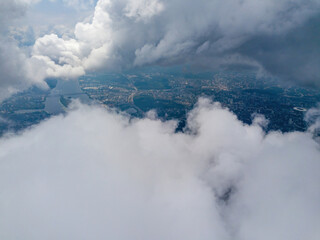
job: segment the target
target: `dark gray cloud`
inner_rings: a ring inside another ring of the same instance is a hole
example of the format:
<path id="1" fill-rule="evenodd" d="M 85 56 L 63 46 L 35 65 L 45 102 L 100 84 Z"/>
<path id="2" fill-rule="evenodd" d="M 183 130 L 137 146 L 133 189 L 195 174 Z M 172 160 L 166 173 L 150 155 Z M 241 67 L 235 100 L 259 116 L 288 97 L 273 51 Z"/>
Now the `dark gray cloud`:
<path id="1" fill-rule="evenodd" d="M 271 1 L 261 1 L 251 0 L 222 2 L 217 0 L 213 1 L 201 0 L 196 2 L 177 0 L 172 1 L 158 0 L 124 0 L 120 1 L 100 0 L 97 4 L 92 19 L 76 24 L 74 39 L 60 39 L 53 35 L 48 35 L 38 39 L 34 45 L 33 57 L 43 61 L 47 66 L 47 74 L 59 77 L 74 77 L 82 74 L 86 71 L 93 71 L 98 69 L 113 70 L 120 67 L 125 68 L 145 65 L 187 63 L 213 68 L 236 65 L 252 66 L 282 78 L 298 81 L 304 84 L 318 84 L 319 37 L 317 25 L 319 21 L 320 4 L 317 0 Z M 50 44 L 52 50 L 48 52 L 46 45 Z"/>
<path id="2" fill-rule="evenodd" d="M 0 71 L 7 75 L 2 77 L 3 88 L 11 92 L 21 90 L 20 86 L 28 86 L 34 83 L 41 83 L 45 77 L 76 78 L 89 71 L 104 70 L 115 70 L 157 64 L 164 65 L 181 64 L 185 63 L 206 68 L 253 67 L 268 74 L 307 85 L 319 86 L 319 63 L 320 55 L 318 26 L 319 22 L 320 4 L 317 0 L 287 0 L 279 2 L 275 0 L 267 1 L 246 0 L 242 1 L 232 0 L 227 3 L 219 0 L 210 1 L 202 0 L 196 2 L 189 0 L 185 1 L 179 0 L 170 1 L 164 0 L 98 0 L 92 16 L 76 24 L 72 35 L 70 29 L 57 26 L 50 30 L 59 29 L 56 34 L 52 33 L 36 39 L 34 45 L 30 51 L 13 47 L 19 44 L 9 36 L 8 27 L 13 23 L 13 19 L 24 13 L 30 4 L 38 1 L 3 1 L 1 7 L 2 38 L 0 37 L 3 49 L 2 58 L 12 59 L 16 56 L 25 56 L 21 62 L 18 57 L 15 64 L 2 64 Z M 23 39 L 19 31 L 11 30 L 15 38 Z M 12 81 L 12 88 L 10 91 L 7 84 Z M 26 76 L 25 84 L 21 76 Z M 37 69 L 36 73 L 32 75 L 33 69 Z M 11 54 L 6 49 L 12 49 Z"/>
<path id="3" fill-rule="evenodd" d="M 292 80 L 306 84 L 320 86 L 320 70 L 318 66 L 320 66 L 320 31 L 319 27 L 320 23 L 320 14 L 319 16 L 312 18 L 302 25 L 293 29 L 286 33 L 274 36 L 267 35 L 257 36 L 246 42 L 234 51 L 236 51 L 257 61 L 269 72 L 286 80 Z"/>
<path id="4" fill-rule="evenodd" d="M 0 70 L 3 74 L 1 81 L 3 91 L 9 92 L 1 96 L 7 96 L 12 92 L 21 90 L 33 83 L 40 84 L 45 77 L 76 78 L 89 71 L 104 70 L 115 70 L 157 64 L 164 65 L 181 64 L 185 63 L 206 68 L 251 67 L 286 80 L 292 80 L 303 84 L 319 86 L 319 30 L 317 26 L 319 22 L 320 3 L 315 0 L 301 1 L 303 0 L 267 1 L 246 0 L 242 1 L 231 0 L 227 3 L 217 0 L 212 1 L 202 0 L 196 2 L 189 0 L 185 1 L 179 0 L 170 1 L 164 0 L 98 0 L 92 17 L 77 23 L 74 29 L 74 34 L 70 34 L 70 29 L 57 26 L 52 28 L 51 32 L 58 28 L 57 34 L 52 33 L 36 39 L 31 51 L 14 47 L 20 45 L 14 38 L 21 42 L 25 41 L 19 29 L 11 28 L 8 32 L 8 26 L 12 25 L 15 18 L 25 13 L 29 5 L 37 1 L 19 0 L 21 1 L 3 1 L 1 7 L 2 38 L 0 37 L 3 49 L 1 58 L 10 60 L 7 64 L 1 63 Z M 78 0 L 70 3 L 77 4 Z M 32 74 L 36 68 L 37 72 Z"/>

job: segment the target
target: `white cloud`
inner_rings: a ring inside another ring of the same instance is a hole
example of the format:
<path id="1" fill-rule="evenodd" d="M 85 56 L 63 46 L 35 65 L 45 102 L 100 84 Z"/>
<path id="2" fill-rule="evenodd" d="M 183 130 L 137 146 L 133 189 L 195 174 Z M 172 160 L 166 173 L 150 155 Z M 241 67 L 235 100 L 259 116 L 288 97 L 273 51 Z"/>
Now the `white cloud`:
<path id="1" fill-rule="evenodd" d="M 265 118 L 265 116 L 260 114 L 254 113 L 253 115 L 252 113 L 252 117 L 253 119 L 252 124 L 257 125 L 265 129 L 266 129 L 269 123 L 269 120 Z"/>
<path id="2" fill-rule="evenodd" d="M 305 116 L 305 120 L 308 124 L 309 126 L 308 131 L 309 131 L 319 138 L 320 136 L 320 105 L 318 102 L 318 106 L 310 109 L 306 112 Z"/>
<path id="3" fill-rule="evenodd" d="M 320 155 L 318 143 L 313 140 L 311 134 L 297 132 L 286 134 L 275 132 L 266 135 L 258 125 L 247 126 L 237 120 L 236 116 L 219 106 L 202 99 L 196 108 L 188 115 L 189 133 L 175 133 L 176 121 L 162 122 L 156 119 L 134 119 L 95 107 L 79 106 L 65 116 L 55 117 L 17 136 L 9 136 L 0 140 L 0 238 L 9 239 L 197 239 L 237 239 L 241 240 L 268 239 L 291 240 L 304 238 L 317 240 L 319 236 L 319 202 L 320 198 L 319 183 Z M 229 198 L 224 194 L 231 191 Z M 220 200 L 224 195 L 225 201 Z"/>
<path id="4" fill-rule="evenodd" d="M 38 39 L 33 47 L 33 59 L 36 59 L 45 63 L 47 76 L 65 78 L 75 78 L 85 74 L 81 61 L 80 57 L 80 45 L 75 39 L 65 40 L 54 34 L 50 34 Z"/>

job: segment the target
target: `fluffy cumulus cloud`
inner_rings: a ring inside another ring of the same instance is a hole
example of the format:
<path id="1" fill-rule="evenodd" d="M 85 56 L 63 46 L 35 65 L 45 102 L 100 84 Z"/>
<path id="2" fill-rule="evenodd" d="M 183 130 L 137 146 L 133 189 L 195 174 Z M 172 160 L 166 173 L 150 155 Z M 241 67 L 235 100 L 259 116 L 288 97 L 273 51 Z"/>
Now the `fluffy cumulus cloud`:
<path id="1" fill-rule="evenodd" d="M 319 183 L 320 157 L 319 145 L 309 133 L 296 132 L 285 134 L 274 132 L 266 134 L 256 122 L 251 125 L 244 125 L 231 112 L 202 98 L 195 109 L 189 113 L 188 128 L 185 133 L 175 133 L 176 121 L 165 122 L 155 119 L 130 119 L 124 115 L 94 107 L 78 106 L 65 116 L 58 116 L 22 133 L 18 136 L 8 136 L 0 140 L 0 234 L 2 239 L 170 239 L 270 240 L 319 239 L 320 229 L 319 203 L 320 197 Z"/>
<path id="2" fill-rule="evenodd" d="M 33 49 L 34 56 L 33 59 L 46 62 L 47 66 L 46 71 L 48 76 L 55 77 L 61 77 L 68 76 L 69 78 L 76 77 L 83 75 L 84 71 L 80 63 L 79 55 L 80 47 L 77 41 L 73 39 L 67 40 L 60 39 L 57 35 L 53 34 L 51 35 L 47 35 L 37 40 L 37 41 Z M 41 57 L 36 55 L 41 52 Z"/>
<path id="3" fill-rule="evenodd" d="M 71 77 L 86 71 L 98 69 L 114 69 L 118 67 L 129 67 L 153 64 L 191 63 L 208 67 L 223 67 L 236 64 L 254 66 L 277 76 L 306 83 L 319 83 L 319 52 L 318 29 L 320 9 L 320 3 L 316 0 L 304 0 L 266 1 L 246 0 L 242 1 L 234 0 L 228 2 L 217 0 L 212 1 L 202 0 L 196 2 L 189 0 L 123 0 L 119 1 L 109 0 L 98 0 L 92 19 L 77 23 L 75 30 L 74 39 L 58 39 L 54 34 L 38 39 L 35 45 L 34 57 L 43 59 L 48 64 L 49 74 L 58 75 L 68 77 L 69 72 Z M 53 58 L 45 50 L 39 51 L 39 46 L 49 39 L 51 37 L 51 43 L 56 52 Z M 78 61 L 65 62 L 65 54 L 69 57 Z M 75 53 L 71 49 L 76 47 L 79 51 Z M 76 68 L 76 71 L 65 71 L 67 69 Z M 53 60 L 58 56 L 58 61 Z"/>

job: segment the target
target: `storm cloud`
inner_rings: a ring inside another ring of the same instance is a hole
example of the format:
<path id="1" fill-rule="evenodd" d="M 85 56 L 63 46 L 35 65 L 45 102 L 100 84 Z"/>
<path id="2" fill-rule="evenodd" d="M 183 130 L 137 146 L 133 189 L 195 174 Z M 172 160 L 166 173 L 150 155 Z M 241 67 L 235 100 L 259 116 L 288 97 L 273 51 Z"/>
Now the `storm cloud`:
<path id="1" fill-rule="evenodd" d="M 195 109 L 189 113 L 186 133 L 175 133 L 176 121 L 163 122 L 157 119 L 131 119 L 122 114 L 96 107 L 77 105 L 67 115 L 54 117 L 18 135 L 12 136 L 8 135 L 0 140 L 0 236 L 4 239 L 190 239 L 285 240 L 306 239 L 315 240 L 319 239 L 320 209 L 319 173 L 320 167 L 320 155 L 319 146 L 310 133 L 295 132 L 284 134 L 277 132 L 265 133 L 255 120 L 253 125 L 245 125 L 226 109 L 201 98 Z"/>
<path id="2" fill-rule="evenodd" d="M 52 27 L 49 34 L 37 38 L 31 46 L 20 46 L 18 41 L 13 38 L 8 30 L 22 34 L 16 20 L 25 14 L 30 6 L 41 1 L 20 0 L 18 1 L 2 1 L 0 7 L 0 21 L 1 25 L 0 43 L 1 99 L 35 84 L 45 86 L 44 79 L 48 77 L 54 77 L 66 79 L 75 78 L 93 71 L 114 71 L 151 65 L 163 65 L 188 64 L 196 68 L 217 69 L 224 69 L 236 66 L 254 68 L 259 72 L 309 86 L 319 86 L 319 35 L 320 3 L 316 0 L 290 0 L 280 1 L 233 0 L 228 2 L 217 0 L 212 1 L 202 0 L 196 2 L 189 0 L 176 0 L 172 1 L 162 0 L 97 0 L 93 14 L 76 24 L 73 32 L 60 26 Z M 95 2 L 71 1 L 63 1 L 66 5 L 61 4 L 58 6 L 79 6 L 77 11 L 90 9 Z"/>
<path id="3" fill-rule="evenodd" d="M 319 84 L 319 37 L 317 25 L 319 24 L 320 2 L 315 0 L 261 1 L 252 0 L 236 1 L 213 1 L 201 0 L 196 2 L 177 0 L 172 1 L 158 0 L 130 0 L 126 1 L 100 0 L 97 4 L 92 19 L 80 22 L 75 26 L 74 39 L 63 39 L 54 34 L 45 36 L 37 40 L 34 46 L 33 57 L 41 60 L 47 64 L 47 72 L 48 76 L 74 77 L 81 75 L 87 71 L 100 70 L 112 70 L 158 64 L 164 65 L 183 64 L 203 65 L 209 68 L 218 68 L 236 65 L 245 65 L 257 68 L 272 75 L 306 84 Z M 51 49 L 48 53 L 48 43 Z"/>

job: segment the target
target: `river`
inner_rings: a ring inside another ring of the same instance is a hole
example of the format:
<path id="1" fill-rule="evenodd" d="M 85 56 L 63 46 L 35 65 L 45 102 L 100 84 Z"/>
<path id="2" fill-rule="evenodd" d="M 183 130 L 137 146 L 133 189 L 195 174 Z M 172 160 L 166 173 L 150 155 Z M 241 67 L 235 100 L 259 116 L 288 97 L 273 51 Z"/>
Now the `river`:
<path id="1" fill-rule="evenodd" d="M 89 104 L 91 101 L 89 97 L 81 90 L 78 80 L 63 80 L 59 79 L 55 88 L 52 89 L 50 93 L 47 97 L 45 103 L 45 111 L 49 113 L 50 114 L 58 114 L 63 113 L 65 112 L 65 108 L 60 101 L 60 97 L 62 96 L 66 98 L 77 99 L 79 99 L 82 103 Z"/>

